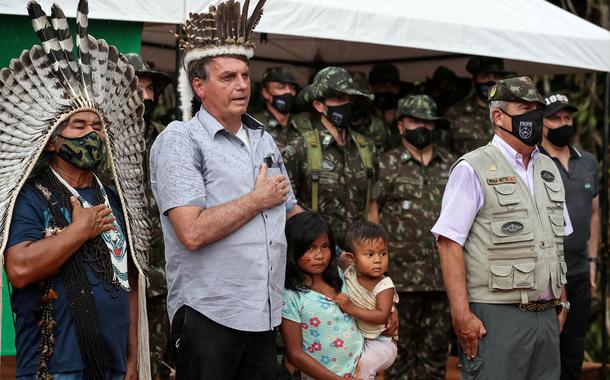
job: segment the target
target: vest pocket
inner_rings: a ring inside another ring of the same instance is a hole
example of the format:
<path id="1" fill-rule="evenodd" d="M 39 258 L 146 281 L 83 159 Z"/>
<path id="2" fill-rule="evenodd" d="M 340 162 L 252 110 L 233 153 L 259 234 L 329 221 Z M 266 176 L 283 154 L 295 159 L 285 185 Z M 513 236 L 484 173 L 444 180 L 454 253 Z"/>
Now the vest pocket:
<path id="1" fill-rule="evenodd" d="M 515 269 L 514 274 L 514 289 L 526 289 L 533 288 L 535 280 L 534 276 L 535 262 L 533 261 L 522 263 L 513 265 Z"/>
<path id="2" fill-rule="evenodd" d="M 562 203 L 565 202 L 565 198 L 564 193 L 563 195 L 561 191 L 561 187 L 559 184 L 552 182 L 544 182 L 545 188 L 547 192 L 549 199 L 554 202 L 558 202 Z"/>
<path id="3" fill-rule="evenodd" d="M 512 265 L 494 265 L 492 264 L 490 269 L 491 271 L 491 287 L 494 289 L 504 290 L 513 289 L 513 269 Z"/>
<path id="4" fill-rule="evenodd" d="M 566 236 L 565 229 L 565 224 L 563 214 L 557 215 L 559 214 L 549 214 L 552 229 L 556 237 L 564 237 Z"/>
<path id="5" fill-rule="evenodd" d="M 491 222 L 492 236 L 492 242 L 495 244 L 511 243 L 529 241 L 533 240 L 533 232 L 531 222 L 529 218 L 509 218 L 511 219 L 493 220 Z"/>
<path id="6" fill-rule="evenodd" d="M 534 257 L 522 262 L 511 264 L 498 262 L 497 264 L 492 261 L 490 268 L 491 276 L 491 281 L 490 288 L 497 290 L 528 289 L 535 288 L 535 267 L 536 263 Z"/>
<path id="7" fill-rule="evenodd" d="M 493 187 L 495 191 L 498 201 L 501 206 L 506 206 L 519 203 L 519 198 L 515 192 L 516 184 L 506 183 L 502 184 L 494 185 Z"/>

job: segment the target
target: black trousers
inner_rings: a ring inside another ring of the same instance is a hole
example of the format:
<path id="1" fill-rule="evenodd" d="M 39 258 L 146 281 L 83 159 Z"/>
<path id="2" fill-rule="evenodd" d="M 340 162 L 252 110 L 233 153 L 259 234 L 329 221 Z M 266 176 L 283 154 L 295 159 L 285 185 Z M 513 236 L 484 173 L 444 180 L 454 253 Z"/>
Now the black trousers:
<path id="1" fill-rule="evenodd" d="M 579 380 L 583 361 L 585 348 L 585 340 L 589 325 L 590 306 L 591 300 L 589 280 L 589 273 L 582 275 L 568 277 L 566 286 L 567 298 L 571 305 L 570 311 L 568 312 L 566 321 L 560 337 L 561 371 L 561 380 Z"/>
<path id="2" fill-rule="evenodd" d="M 257 379 L 264 380 L 273 379 L 276 374 L 276 349 L 275 334 L 274 330 L 261 332 L 247 332 L 232 329 L 214 322 L 202 314 L 187 306 L 183 306 L 176 313 L 172 321 L 170 341 L 174 350 L 177 380 L 208 380 Z"/>

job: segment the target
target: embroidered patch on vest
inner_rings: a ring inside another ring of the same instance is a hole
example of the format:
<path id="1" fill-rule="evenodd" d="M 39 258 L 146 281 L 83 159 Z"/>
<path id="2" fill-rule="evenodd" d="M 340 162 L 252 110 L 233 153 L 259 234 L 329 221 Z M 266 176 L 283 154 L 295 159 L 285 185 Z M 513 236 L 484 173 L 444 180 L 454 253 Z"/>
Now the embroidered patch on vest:
<path id="1" fill-rule="evenodd" d="M 554 174 L 548 171 L 544 170 L 543 170 L 540 175 L 541 175 L 542 179 L 548 182 L 552 182 L 556 179 L 555 178 Z"/>
<path id="2" fill-rule="evenodd" d="M 501 228 L 502 232 L 506 234 L 516 234 L 520 232 L 524 229 L 524 227 L 522 223 L 513 221 L 514 222 L 509 222 L 504 224 Z"/>
<path id="3" fill-rule="evenodd" d="M 514 176 L 505 176 L 507 177 L 490 178 L 486 179 L 488 185 L 511 184 L 517 183 L 516 182 L 516 177 Z"/>

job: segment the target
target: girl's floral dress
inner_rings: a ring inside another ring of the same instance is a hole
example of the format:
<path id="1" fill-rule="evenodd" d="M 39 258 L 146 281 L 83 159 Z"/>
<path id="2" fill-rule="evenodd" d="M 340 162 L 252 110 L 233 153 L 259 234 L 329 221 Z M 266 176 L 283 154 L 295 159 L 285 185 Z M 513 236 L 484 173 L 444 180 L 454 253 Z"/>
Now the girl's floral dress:
<path id="1" fill-rule="evenodd" d="M 312 290 L 301 292 L 285 290 L 283 306 L 283 318 L 301 324 L 303 350 L 335 374 L 348 378 L 352 378 L 355 372 L 357 363 L 363 349 L 363 338 L 357 327 L 354 318 L 342 312 L 336 303 L 332 301 L 322 294 Z"/>

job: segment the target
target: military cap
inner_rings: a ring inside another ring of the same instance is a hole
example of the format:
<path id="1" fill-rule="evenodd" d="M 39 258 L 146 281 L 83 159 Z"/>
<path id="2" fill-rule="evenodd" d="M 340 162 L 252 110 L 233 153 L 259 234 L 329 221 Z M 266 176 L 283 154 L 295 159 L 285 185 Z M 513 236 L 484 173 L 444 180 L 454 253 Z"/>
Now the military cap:
<path id="1" fill-rule="evenodd" d="M 558 93 L 554 93 L 549 95 L 544 98 L 545 107 L 543 109 L 543 116 L 545 117 L 552 116 L 560 110 L 565 109 L 572 113 L 578 111 L 577 107 L 570 104 L 567 96 L 563 94 Z"/>
<path id="2" fill-rule="evenodd" d="M 392 64 L 388 63 L 379 63 L 374 65 L 369 73 L 369 84 L 389 82 L 397 84 L 400 83 L 400 75 L 397 67 Z"/>
<path id="3" fill-rule="evenodd" d="M 263 75 L 262 82 L 264 86 L 271 81 L 292 84 L 297 87 L 299 86 L 294 76 L 289 68 L 284 66 L 274 66 L 266 69 Z"/>
<path id="4" fill-rule="evenodd" d="M 369 84 L 367 75 L 365 72 L 361 71 L 351 71 L 349 72 L 352 77 L 352 78 L 356 85 L 356 88 L 362 92 L 368 93 L 372 92 Z"/>
<path id="5" fill-rule="evenodd" d="M 531 78 L 527 76 L 520 76 L 522 77 L 517 77 L 500 80 L 489 90 L 488 101 L 517 101 L 536 102 L 544 105 L 543 99 Z"/>
<path id="6" fill-rule="evenodd" d="M 150 67 L 142 58 L 139 54 L 133 53 L 129 53 L 124 55 L 128 60 L 129 64 L 133 66 L 136 76 L 141 77 L 147 77 L 151 79 L 153 83 L 153 85 L 158 87 L 161 89 L 163 88 L 172 82 L 171 78 L 167 75 L 161 72 L 153 70 Z"/>
<path id="7" fill-rule="evenodd" d="M 370 93 L 361 91 L 350 75 L 345 69 L 338 67 L 326 67 L 318 72 L 315 76 L 312 84 L 305 87 L 298 95 L 297 102 L 301 104 L 308 104 L 317 99 L 322 99 L 336 93 L 366 97 L 372 100 L 374 96 Z"/>
<path id="8" fill-rule="evenodd" d="M 397 105 L 396 120 L 406 116 L 424 120 L 430 120 L 439 122 L 439 126 L 448 126 L 447 120 L 437 115 L 437 106 L 434 100 L 429 95 L 410 95 L 399 100 Z"/>
<path id="9" fill-rule="evenodd" d="M 503 75 L 509 74 L 504 68 L 504 60 L 500 58 L 490 57 L 476 56 L 469 59 L 466 66 L 466 70 L 472 75 L 479 73 L 493 73 Z"/>

